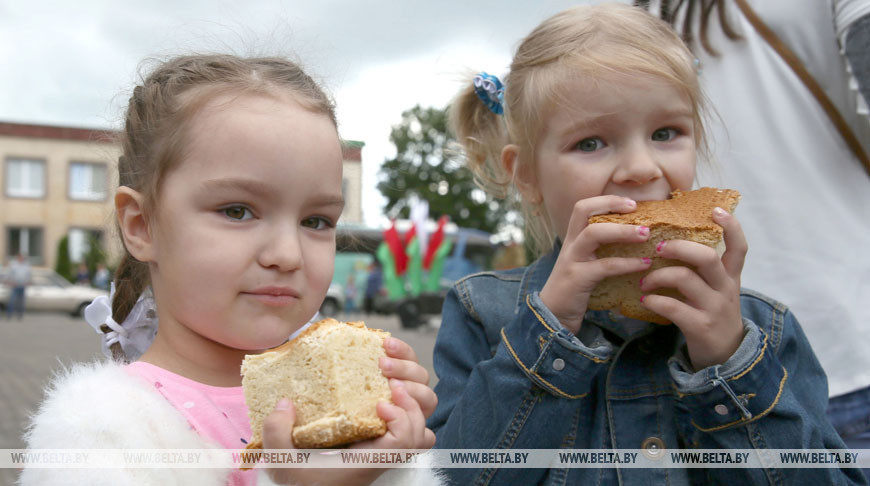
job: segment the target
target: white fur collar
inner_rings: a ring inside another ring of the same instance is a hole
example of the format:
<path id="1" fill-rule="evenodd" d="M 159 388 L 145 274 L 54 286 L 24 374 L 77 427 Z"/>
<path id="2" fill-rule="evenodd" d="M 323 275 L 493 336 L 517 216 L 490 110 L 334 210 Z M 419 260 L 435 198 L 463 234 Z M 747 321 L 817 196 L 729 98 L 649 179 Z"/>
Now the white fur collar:
<path id="1" fill-rule="evenodd" d="M 191 430 L 183 416 L 145 381 L 127 373 L 121 364 L 110 361 L 75 364 L 57 373 L 46 391 L 45 399 L 33 416 L 24 437 L 28 447 L 33 449 L 88 448 L 150 449 L 173 448 L 204 449 L 218 447 Z M 25 468 L 19 480 L 21 485 L 65 484 L 70 485 L 164 485 L 172 484 L 225 485 L 228 470 L 190 469 L 105 469 L 99 470 L 77 469 L 41 469 Z M 374 485 L 437 485 L 441 483 L 430 469 L 389 470 L 376 481 Z M 258 485 L 272 485 L 269 479 L 262 470 L 258 477 Z"/>

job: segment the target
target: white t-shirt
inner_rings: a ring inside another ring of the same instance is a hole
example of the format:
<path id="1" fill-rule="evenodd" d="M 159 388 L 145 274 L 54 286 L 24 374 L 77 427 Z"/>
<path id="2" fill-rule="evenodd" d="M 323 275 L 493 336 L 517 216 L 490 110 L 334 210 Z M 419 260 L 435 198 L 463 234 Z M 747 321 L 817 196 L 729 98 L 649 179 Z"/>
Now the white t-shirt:
<path id="1" fill-rule="evenodd" d="M 797 317 L 828 376 L 831 397 L 870 386 L 870 178 L 810 92 L 746 20 L 734 2 L 726 2 L 729 22 L 745 39 L 733 43 L 722 34 L 715 11 L 709 21 L 709 36 L 720 57 L 708 55 L 699 44 L 693 47 L 700 60 L 702 84 L 715 112 L 707 126 L 714 164 L 698 163 L 698 185 L 738 189 L 743 195 L 736 212 L 750 244 L 741 284 L 785 303 Z M 870 153 L 870 120 L 841 50 L 850 25 L 870 12 L 870 0 L 750 0 L 750 5 L 767 25 L 794 51 L 830 97 Z"/>
<path id="2" fill-rule="evenodd" d="M 19 262 L 17 259 L 10 262 L 8 280 L 9 284 L 14 287 L 25 287 L 30 283 L 31 277 L 31 272 L 29 264 L 26 262 Z"/>

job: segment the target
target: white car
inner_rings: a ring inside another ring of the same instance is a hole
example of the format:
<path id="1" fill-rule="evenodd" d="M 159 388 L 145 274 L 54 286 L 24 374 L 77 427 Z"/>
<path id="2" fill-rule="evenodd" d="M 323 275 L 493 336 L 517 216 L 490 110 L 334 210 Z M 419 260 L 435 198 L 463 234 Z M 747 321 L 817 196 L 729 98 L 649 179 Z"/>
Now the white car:
<path id="1" fill-rule="evenodd" d="M 345 303 L 345 298 L 342 284 L 332 283 L 329 287 L 327 294 L 319 310 L 323 317 L 334 317 L 343 310 Z"/>
<path id="2" fill-rule="evenodd" d="M 50 269 L 33 268 L 31 283 L 26 289 L 25 296 L 25 310 L 58 311 L 67 312 L 73 315 L 81 316 L 85 307 L 99 296 L 107 296 L 108 292 L 103 290 L 79 285 L 74 285 Z M 5 312 L 10 294 L 10 287 L 4 283 L 7 275 L 0 270 L 0 308 Z"/>

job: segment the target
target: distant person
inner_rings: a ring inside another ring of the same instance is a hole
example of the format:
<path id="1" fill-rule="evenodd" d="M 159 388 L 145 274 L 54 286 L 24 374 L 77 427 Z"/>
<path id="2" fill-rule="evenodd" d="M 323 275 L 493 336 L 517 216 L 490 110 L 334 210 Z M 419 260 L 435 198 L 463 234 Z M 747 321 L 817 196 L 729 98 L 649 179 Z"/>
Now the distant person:
<path id="1" fill-rule="evenodd" d="M 78 266 L 74 281 L 75 284 L 85 286 L 90 285 L 90 278 L 88 268 L 86 264 L 82 263 L 78 265 Z"/>
<path id="2" fill-rule="evenodd" d="M 639 304 L 674 323 L 663 325 L 627 318 L 615 312 L 586 310 L 593 289 L 603 278 L 649 270 L 653 258 L 597 258 L 596 249 L 605 244 L 649 242 L 650 227 L 587 222 L 591 214 L 634 212 L 638 201 L 667 199 L 673 190 L 692 189 L 699 147 L 704 146 L 704 106 L 693 56 L 669 25 L 637 7 L 612 4 L 574 7 L 548 18 L 520 42 L 504 84 L 497 77 L 481 72 L 451 103 L 451 124 L 472 171 L 496 194 L 516 194 L 521 198 L 527 228 L 541 257 L 525 268 L 475 274 L 458 281 L 447 295 L 434 352 L 438 405 L 429 422 L 440 449 L 641 449 L 654 453 L 683 448 L 712 449 L 840 449 L 845 446 L 825 415 L 827 398 L 825 377 L 795 317 L 783 306 L 758 293 L 740 290 L 740 277 L 747 246 L 737 217 L 717 207 L 708 216 L 724 230 L 724 255 L 702 244 L 681 240 L 657 241 L 655 257 L 679 260 L 687 265 L 655 269 L 637 283 L 643 294 Z M 787 469 L 764 464 L 759 468 L 504 468 L 483 465 L 446 470 L 454 484 L 822 484 L 864 483 L 861 471 L 845 468 Z M 684 302 L 652 291 L 674 288 L 687 298 Z"/>
<path id="3" fill-rule="evenodd" d="M 679 32 L 691 32 L 692 46 L 700 62 L 702 84 L 720 117 L 713 117 L 714 165 L 698 175 L 700 184 L 738 189 L 744 195 L 739 210 L 744 231 L 752 244 L 742 275 L 742 284 L 769 294 L 789 306 L 799 319 L 828 379 L 830 419 L 850 448 L 870 450 L 870 262 L 870 175 L 807 86 L 761 35 L 735 1 L 719 1 L 725 9 L 709 9 L 703 16 L 699 0 L 688 0 L 676 12 L 660 9 L 664 2 L 652 1 L 649 9 L 672 20 Z M 747 0 L 747 5 L 795 56 L 827 96 L 866 154 L 870 153 L 870 121 L 867 104 L 870 99 L 870 0 Z"/>
<path id="4" fill-rule="evenodd" d="M 364 298 L 364 311 L 366 314 L 370 314 L 375 311 L 374 304 L 375 299 L 380 292 L 383 285 L 383 275 L 380 262 L 376 260 L 371 263 L 369 267 L 369 272 L 367 277 Z"/>
<path id="5" fill-rule="evenodd" d="M 20 253 L 10 262 L 6 282 L 9 287 L 10 291 L 9 299 L 7 307 L 7 318 L 11 319 L 15 315 L 22 320 L 26 305 L 26 289 L 30 285 L 32 278 L 32 274 L 30 264 L 26 254 Z"/>
<path id="6" fill-rule="evenodd" d="M 105 290 L 109 290 L 109 286 L 110 276 L 109 272 L 104 263 L 97 263 L 96 269 L 93 280 L 93 286 L 97 288 Z"/>
<path id="7" fill-rule="evenodd" d="M 179 56 L 160 64 L 132 91 L 122 132 L 119 183 L 114 200 L 124 252 L 115 277 L 116 290 L 110 303 L 100 299 L 85 311 L 86 320 L 97 329 L 105 327 L 107 350 L 116 360 L 83 364 L 63 371 L 51 385 L 27 432 L 27 449 L 244 449 L 252 434 L 239 372 L 243 357 L 281 344 L 316 313 L 328 291 L 335 259 L 335 225 L 342 212 L 342 158 L 333 102 L 297 64 L 282 58 L 244 58 L 228 55 Z M 354 469 L 258 468 L 254 470 L 161 468 L 51 469 L 24 468 L 21 485 L 72 484 L 234 485 L 275 484 L 419 484 L 421 475 L 433 485 L 437 482 L 428 469 Z M 391 337 L 385 343 L 387 357 L 381 358 L 384 375 L 391 378 L 391 401 L 377 404 L 387 430 L 385 436 L 350 446 L 380 449 L 429 449 L 435 438 L 424 422 L 435 406 L 435 394 L 424 384 L 426 373 L 407 344 Z M 293 449 L 294 404 L 284 397 L 264 421 L 263 449 Z M 149 336 L 147 330 L 159 317 L 159 331 Z"/>
<path id="8" fill-rule="evenodd" d="M 348 276 L 344 289 L 345 297 L 345 311 L 349 313 L 356 311 L 356 300 L 358 295 L 358 291 L 357 287 L 353 273 Z"/>

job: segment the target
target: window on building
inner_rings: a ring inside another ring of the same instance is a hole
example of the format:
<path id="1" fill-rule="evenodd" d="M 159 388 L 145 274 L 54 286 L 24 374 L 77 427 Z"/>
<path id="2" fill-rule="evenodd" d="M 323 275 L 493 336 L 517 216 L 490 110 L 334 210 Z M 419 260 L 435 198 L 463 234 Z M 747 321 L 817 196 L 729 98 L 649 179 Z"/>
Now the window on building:
<path id="1" fill-rule="evenodd" d="M 75 263 L 79 263 L 85 261 L 85 256 L 90 249 L 92 241 L 99 245 L 101 244 L 102 232 L 98 230 L 79 228 L 70 228 L 68 235 L 68 248 L 70 260 Z"/>
<path id="2" fill-rule="evenodd" d="M 30 262 L 34 264 L 40 264 L 44 262 L 43 247 L 43 232 L 42 228 L 34 227 L 7 227 L 7 261 L 10 261 L 18 255 L 22 253 L 26 254 L 29 258 Z"/>
<path id="3" fill-rule="evenodd" d="M 34 198 L 41 198 L 45 196 L 45 161 L 38 159 L 14 158 L 8 158 L 6 161 L 5 186 L 5 194 L 9 197 Z"/>
<path id="4" fill-rule="evenodd" d="M 70 163 L 69 184 L 69 198 L 77 200 L 86 200 L 95 201 L 107 199 L 107 169 L 105 164 L 77 162 Z"/>

